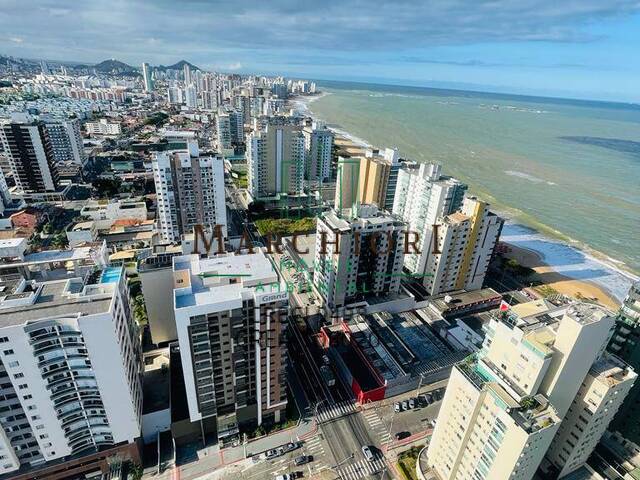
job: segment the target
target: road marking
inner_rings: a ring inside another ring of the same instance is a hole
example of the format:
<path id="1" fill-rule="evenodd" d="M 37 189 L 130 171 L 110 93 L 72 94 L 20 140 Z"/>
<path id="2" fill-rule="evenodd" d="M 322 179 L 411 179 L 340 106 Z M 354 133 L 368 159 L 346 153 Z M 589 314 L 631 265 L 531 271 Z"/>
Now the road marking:
<path id="1" fill-rule="evenodd" d="M 343 401 L 325 408 L 320 408 L 317 413 L 318 423 L 326 422 L 335 419 L 352 414 L 357 412 L 357 407 L 355 403 L 351 401 Z"/>
<path id="2" fill-rule="evenodd" d="M 337 469 L 339 478 L 345 480 L 355 480 L 367 477 L 375 474 L 383 470 L 385 466 L 384 459 L 378 456 L 376 459 L 370 462 L 364 459 Z"/>

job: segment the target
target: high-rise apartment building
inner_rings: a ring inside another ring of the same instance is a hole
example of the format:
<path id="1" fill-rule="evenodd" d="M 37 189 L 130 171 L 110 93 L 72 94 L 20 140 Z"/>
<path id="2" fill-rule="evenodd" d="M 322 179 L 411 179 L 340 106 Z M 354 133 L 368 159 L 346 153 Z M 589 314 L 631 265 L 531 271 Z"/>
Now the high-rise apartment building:
<path id="1" fill-rule="evenodd" d="M 364 156 L 345 158 L 338 161 L 337 170 L 337 184 L 335 202 L 336 210 L 352 209 L 361 204 L 374 204 L 385 210 L 391 211 L 397 183 L 398 173 L 404 163 L 399 157 L 397 149 L 387 148 L 382 153 L 377 150 L 370 149 L 366 151 Z M 357 184 L 353 179 L 357 178 Z"/>
<path id="2" fill-rule="evenodd" d="M 453 178 L 441 175 L 441 165 L 425 164 L 403 166 L 398 173 L 396 192 L 392 211 L 409 224 L 409 230 L 417 235 L 418 252 L 412 251 L 405 256 L 405 268 L 411 273 L 422 279 L 422 283 L 429 294 L 434 295 L 449 291 L 462 289 L 473 290 L 481 288 L 496 244 L 501 231 L 503 220 L 489 211 L 487 204 L 474 198 L 465 198 L 466 185 Z"/>
<path id="3" fill-rule="evenodd" d="M 227 221 L 224 185 L 224 160 L 219 155 L 201 155 L 196 141 L 188 141 L 188 149 L 159 152 L 155 153 L 153 168 L 157 199 L 157 227 L 164 241 L 178 241 L 182 235 L 191 231 L 195 225 L 201 225 L 206 228 L 211 229 L 218 225 L 222 227 L 225 238 Z"/>
<path id="4" fill-rule="evenodd" d="M 222 150 L 226 149 L 230 149 L 232 146 L 230 115 L 220 112 L 216 116 L 216 126 L 217 140 L 218 148 Z"/>
<path id="5" fill-rule="evenodd" d="M 616 317 L 616 326 L 607 349 L 622 359 L 633 367 L 636 371 L 640 371 L 640 281 L 636 281 L 631 287 Z M 612 424 L 612 429 L 618 431 L 626 438 L 640 445 L 640 382 L 637 382 Z"/>
<path id="6" fill-rule="evenodd" d="M 562 478 L 584 465 L 603 435 L 614 416 L 625 400 L 637 378 L 637 374 L 624 362 L 612 355 L 606 354 L 591 367 L 566 415 L 563 420 L 546 456 L 547 465 L 542 467 L 552 471 L 553 475 Z"/>
<path id="7" fill-rule="evenodd" d="M 303 131 L 305 146 L 306 161 L 305 176 L 306 180 L 313 181 L 323 181 L 331 177 L 331 167 L 333 140 L 334 138 L 333 132 L 323 125 L 314 122 L 304 127 Z"/>
<path id="8" fill-rule="evenodd" d="M 244 125 L 243 114 L 239 111 L 233 110 L 228 113 L 229 114 L 231 141 L 237 145 L 244 144 L 245 140 L 244 131 Z"/>
<path id="9" fill-rule="evenodd" d="M 44 118 L 44 123 L 49 136 L 49 139 L 53 149 L 54 160 L 61 163 L 68 162 L 72 162 L 84 167 L 87 162 L 87 156 L 84 150 L 80 121 L 77 119 L 68 119 L 64 120 L 51 118 Z"/>
<path id="10" fill-rule="evenodd" d="M 350 218 L 339 217 L 334 211 L 324 212 L 317 220 L 316 242 L 313 283 L 325 307 L 333 313 L 360 301 L 371 295 L 386 295 L 398 293 L 403 262 L 405 225 L 394 217 L 381 211 L 374 205 L 361 205 L 357 216 Z"/>
<path id="11" fill-rule="evenodd" d="M 167 99 L 168 103 L 173 104 L 179 104 L 183 103 L 183 93 L 182 89 L 176 86 L 170 86 L 167 90 Z"/>
<path id="12" fill-rule="evenodd" d="M 85 277 L 42 282 L 26 279 L 17 273 L 0 277 L 2 292 L 0 298 L 0 473 L 15 475 L 33 472 L 32 478 L 40 478 L 36 471 L 40 468 L 63 468 L 66 461 L 78 466 L 78 457 L 111 448 L 137 449 L 133 444 L 141 432 L 142 394 L 142 357 L 138 330 L 132 319 L 124 270 L 112 267 L 95 270 Z"/>
<path id="13" fill-rule="evenodd" d="M 392 212 L 400 217 L 409 224 L 409 230 L 419 235 L 418 244 L 420 253 L 415 252 L 407 255 L 405 261 L 405 266 L 412 274 L 425 274 L 426 255 L 429 249 L 433 250 L 432 242 L 433 232 L 433 225 L 437 223 L 438 219 L 458 211 L 462 205 L 467 186 L 453 178 L 441 175 L 441 165 L 429 164 L 413 164 L 399 170 L 396 190 Z"/>
<path id="14" fill-rule="evenodd" d="M 449 291 L 463 289 L 469 291 L 482 288 L 485 276 L 503 225 L 503 219 L 490 212 L 486 203 L 474 198 L 464 198 L 461 210 L 441 218 L 432 238 L 432 244 L 425 246 L 420 255 L 425 261 L 425 269 L 418 274 L 422 277 L 422 283 L 429 294 L 434 295 Z"/>
<path id="15" fill-rule="evenodd" d="M 142 63 L 142 72 L 145 92 L 152 92 L 154 88 L 154 84 L 151 69 L 149 64 L 145 62 L 146 63 Z"/>
<path id="16" fill-rule="evenodd" d="M 56 192 L 59 186 L 58 172 L 56 167 L 53 147 L 49 138 L 49 134 L 44 122 L 36 121 L 30 116 L 25 114 L 14 114 L 9 122 L 0 125 L 0 140 L 8 157 L 16 184 L 19 190 L 26 193 Z"/>
<path id="17" fill-rule="evenodd" d="M 257 425 L 270 424 L 283 420 L 287 402 L 285 383 L 286 346 L 284 341 L 288 303 L 288 294 L 285 286 L 271 262 L 262 251 L 251 254 L 220 256 L 204 259 L 195 254 L 173 258 L 175 315 L 190 421 L 201 422 L 202 432 L 215 432 L 220 440 L 237 434 L 241 428 L 254 429 Z"/>
<path id="18" fill-rule="evenodd" d="M 248 183 L 250 194 L 255 198 L 273 197 L 282 194 L 297 194 L 302 193 L 305 161 L 305 150 L 304 137 L 300 127 L 296 126 L 279 124 L 271 120 L 262 127 L 256 127 L 248 137 L 247 143 Z"/>
<path id="19" fill-rule="evenodd" d="M 193 82 L 191 69 L 189 64 L 185 63 L 183 67 L 183 76 L 185 85 L 189 85 Z"/>
<path id="20" fill-rule="evenodd" d="M 567 471 L 577 469 L 588 456 L 611 416 L 605 407 L 614 395 L 621 395 L 609 406 L 617 408 L 635 375 L 623 367 L 620 362 L 602 354 L 614 320 L 607 310 L 597 305 L 582 303 L 554 307 L 538 300 L 498 314 L 490 320 L 482 349 L 454 368 L 447 387 L 427 456 L 429 465 L 441 480 L 490 480 L 513 479 L 530 480 L 542 462 L 547 470 L 551 468 L 549 461 L 561 452 L 565 456 Z M 568 436 L 578 427 L 584 429 L 571 440 Z M 592 431 L 594 435 L 581 435 Z M 603 399 L 595 400 L 602 393 Z"/>
<path id="21" fill-rule="evenodd" d="M 185 86 L 184 91 L 184 101 L 185 105 L 191 108 L 196 108 L 198 105 L 198 98 L 196 86 L 192 83 Z M 184 66 L 187 67 L 187 65 Z"/>

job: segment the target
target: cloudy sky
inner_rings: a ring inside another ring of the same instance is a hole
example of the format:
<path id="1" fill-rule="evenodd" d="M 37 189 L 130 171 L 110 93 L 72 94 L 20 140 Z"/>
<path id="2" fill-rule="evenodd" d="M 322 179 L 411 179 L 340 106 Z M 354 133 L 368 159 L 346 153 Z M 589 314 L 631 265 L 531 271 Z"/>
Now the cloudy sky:
<path id="1" fill-rule="evenodd" d="M 401 1 L 330 0 L 307 2 L 295 0 L 145 0 L 0 0 L 0 54 L 71 61 L 96 62 L 112 57 L 135 65 L 145 60 L 153 64 L 169 64 L 183 58 L 205 68 L 246 73 L 276 73 L 313 78 L 486 89 L 490 90 L 640 102 L 640 0 L 457 0 Z"/>

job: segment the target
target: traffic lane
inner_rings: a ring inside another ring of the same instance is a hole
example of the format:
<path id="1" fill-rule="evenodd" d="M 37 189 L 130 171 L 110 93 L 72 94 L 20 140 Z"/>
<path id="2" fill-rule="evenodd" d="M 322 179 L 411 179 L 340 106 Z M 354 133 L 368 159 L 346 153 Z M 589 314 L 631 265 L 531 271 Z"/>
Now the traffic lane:
<path id="1" fill-rule="evenodd" d="M 271 460 L 261 458 L 255 462 L 251 459 L 246 460 L 243 467 L 240 470 L 227 468 L 227 475 L 223 478 L 237 479 L 240 472 L 240 478 L 247 479 L 257 479 L 274 477 L 280 474 L 301 471 L 305 473 L 318 469 L 321 464 L 326 464 L 329 460 L 326 455 L 317 451 L 310 452 L 309 448 L 305 442 L 302 447 Z M 313 455 L 313 461 L 308 464 L 297 466 L 294 459 L 303 455 Z"/>
<path id="2" fill-rule="evenodd" d="M 336 466 L 339 462 L 341 468 L 350 464 L 359 462 L 365 458 L 362 452 L 362 446 L 372 446 L 380 452 L 380 443 L 374 440 L 370 434 L 361 416 L 356 414 L 344 417 L 322 424 L 321 427 L 323 434 L 331 452 L 333 459 L 330 467 Z"/>
<path id="3" fill-rule="evenodd" d="M 330 455 L 329 468 L 334 467 L 339 464 L 342 466 L 352 463 L 361 449 L 361 445 L 354 432 L 351 428 L 351 425 L 347 419 L 356 416 L 351 414 L 350 416 L 341 418 L 321 424 L 320 428 L 326 441 Z M 348 457 L 353 456 L 353 458 Z"/>

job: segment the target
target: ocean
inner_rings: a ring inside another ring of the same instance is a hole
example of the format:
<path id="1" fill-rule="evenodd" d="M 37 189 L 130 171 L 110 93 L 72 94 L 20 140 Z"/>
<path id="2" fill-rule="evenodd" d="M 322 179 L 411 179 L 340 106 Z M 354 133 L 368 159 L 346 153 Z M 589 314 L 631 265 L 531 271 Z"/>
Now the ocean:
<path id="1" fill-rule="evenodd" d="M 314 116 L 360 141 L 378 147 L 398 147 L 402 157 L 422 162 L 442 163 L 444 172 L 468 183 L 470 192 L 491 203 L 495 210 L 507 217 L 510 225 L 525 225 L 531 228 L 530 235 L 552 239 L 554 244 L 579 250 L 589 262 L 594 260 L 609 272 L 617 272 L 627 279 L 620 282 L 599 281 L 598 269 L 590 268 L 592 278 L 586 278 L 584 269 L 564 266 L 563 271 L 567 276 L 596 281 L 620 298 L 634 277 L 621 272 L 640 273 L 640 105 L 577 100 L 559 99 L 426 88 L 325 81 L 317 83 L 324 94 L 307 103 Z M 563 264 L 556 247 L 554 254 L 546 252 L 555 263 Z M 522 231 L 516 230 L 516 236 L 523 242 Z"/>

